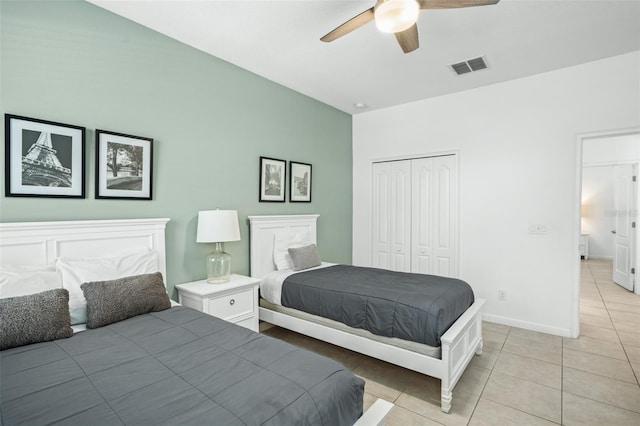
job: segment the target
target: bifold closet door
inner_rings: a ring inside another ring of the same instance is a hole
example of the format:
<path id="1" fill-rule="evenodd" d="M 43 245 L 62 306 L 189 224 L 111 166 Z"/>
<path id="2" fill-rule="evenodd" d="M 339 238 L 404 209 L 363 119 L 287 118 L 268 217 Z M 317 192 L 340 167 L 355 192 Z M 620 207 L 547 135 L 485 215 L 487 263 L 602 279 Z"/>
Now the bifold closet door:
<path id="1" fill-rule="evenodd" d="M 391 270 L 407 272 L 411 272 L 411 161 L 390 161 L 392 162 L 374 163 L 372 176 L 373 200 L 372 210 L 373 230 L 372 240 L 373 246 L 372 266 Z"/>
<path id="2" fill-rule="evenodd" d="M 456 230 L 457 212 L 457 163 L 455 155 L 425 158 L 411 160 L 412 168 L 412 213 L 411 217 L 412 225 L 411 272 L 430 274 L 452 277 L 457 276 L 456 244 L 457 240 Z"/>
<path id="3" fill-rule="evenodd" d="M 457 201 L 458 197 L 457 168 L 457 160 L 454 155 L 374 163 L 372 169 L 372 266 L 398 271 L 430 274 L 457 277 Z"/>

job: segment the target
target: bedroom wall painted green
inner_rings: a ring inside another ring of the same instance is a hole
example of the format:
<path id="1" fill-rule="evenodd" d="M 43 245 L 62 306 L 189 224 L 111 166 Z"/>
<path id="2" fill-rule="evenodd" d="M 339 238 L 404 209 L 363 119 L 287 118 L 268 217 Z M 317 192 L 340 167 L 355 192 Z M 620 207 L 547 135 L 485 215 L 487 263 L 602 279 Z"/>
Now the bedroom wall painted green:
<path id="1" fill-rule="evenodd" d="M 207 209 L 237 209 L 240 217 L 242 240 L 224 245 L 233 257 L 233 273 L 249 274 L 248 215 L 271 214 L 319 213 L 319 248 L 324 259 L 339 262 L 351 262 L 352 206 L 352 119 L 347 114 L 85 2 L 73 0 L 52 2 L 0 1 L 1 28 L 0 111 L 86 127 L 86 199 L 17 198 L 4 196 L 4 179 L 0 215 L 1 222 L 166 217 L 171 219 L 167 228 L 168 284 L 170 293 L 175 299 L 174 284 L 204 278 L 203 257 L 213 246 L 195 243 L 197 211 Z M 98 200 L 94 198 L 94 129 L 101 129 L 154 138 L 153 201 Z M 312 203 L 258 203 L 259 155 L 313 164 Z"/>

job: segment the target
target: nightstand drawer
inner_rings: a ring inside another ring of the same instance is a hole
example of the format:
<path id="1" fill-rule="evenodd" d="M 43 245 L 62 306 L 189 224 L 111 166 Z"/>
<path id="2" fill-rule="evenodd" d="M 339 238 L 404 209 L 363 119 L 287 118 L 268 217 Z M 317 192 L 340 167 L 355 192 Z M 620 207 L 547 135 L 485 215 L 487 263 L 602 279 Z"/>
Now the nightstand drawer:
<path id="1" fill-rule="evenodd" d="M 247 290 L 223 296 L 209 300 L 209 312 L 214 315 L 223 319 L 228 319 L 248 314 L 252 314 L 254 310 L 253 289 L 247 289 Z"/>

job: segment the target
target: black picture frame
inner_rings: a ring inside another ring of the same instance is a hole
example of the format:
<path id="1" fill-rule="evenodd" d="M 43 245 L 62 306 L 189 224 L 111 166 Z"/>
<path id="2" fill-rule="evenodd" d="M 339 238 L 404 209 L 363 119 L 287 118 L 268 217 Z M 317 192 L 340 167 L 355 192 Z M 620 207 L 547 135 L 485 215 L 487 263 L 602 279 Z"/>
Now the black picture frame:
<path id="1" fill-rule="evenodd" d="M 267 157 L 260 156 L 260 172 L 259 195 L 259 202 L 285 202 L 286 192 L 286 161 Z"/>
<path id="2" fill-rule="evenodd" d="M 311 202 L 312 176 L 312 164 L 290 161 L 290 165 L 289 196 L 290 202 Z"/>
<path id="3" fill-rule="evenodd" d="M 95 199 L 153 200 L 153 156 L 154 140 L 150 138 L 97 129 L 95 133 L 95 166 L 96 170 L 95 193 Z"/>
<path id="4" fill-rule="evenodd" d="M 5 197 L 12 197 L 85 198 L 85 127 L 5 113 Z"/>

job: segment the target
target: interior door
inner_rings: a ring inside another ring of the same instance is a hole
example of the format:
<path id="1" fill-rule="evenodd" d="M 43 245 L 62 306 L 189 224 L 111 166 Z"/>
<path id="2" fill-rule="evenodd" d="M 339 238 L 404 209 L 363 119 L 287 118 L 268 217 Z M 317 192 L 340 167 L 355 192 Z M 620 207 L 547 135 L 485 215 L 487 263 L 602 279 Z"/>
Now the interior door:
<path id="1" fill-rule="evenodd" d="M 631 165 L 619 165 L 614 167 L 614 230 L 612 230 L 614 237 L 613 281 L 618 284 L 627 289 L 633 291 L 634 280 L 631 271 L 634 266 L 632 263 L 634 254 L 635 230 L 632 226 L 635 197 L 635 183 L 633 179 L 635 172 L 635 166 Z"/>

